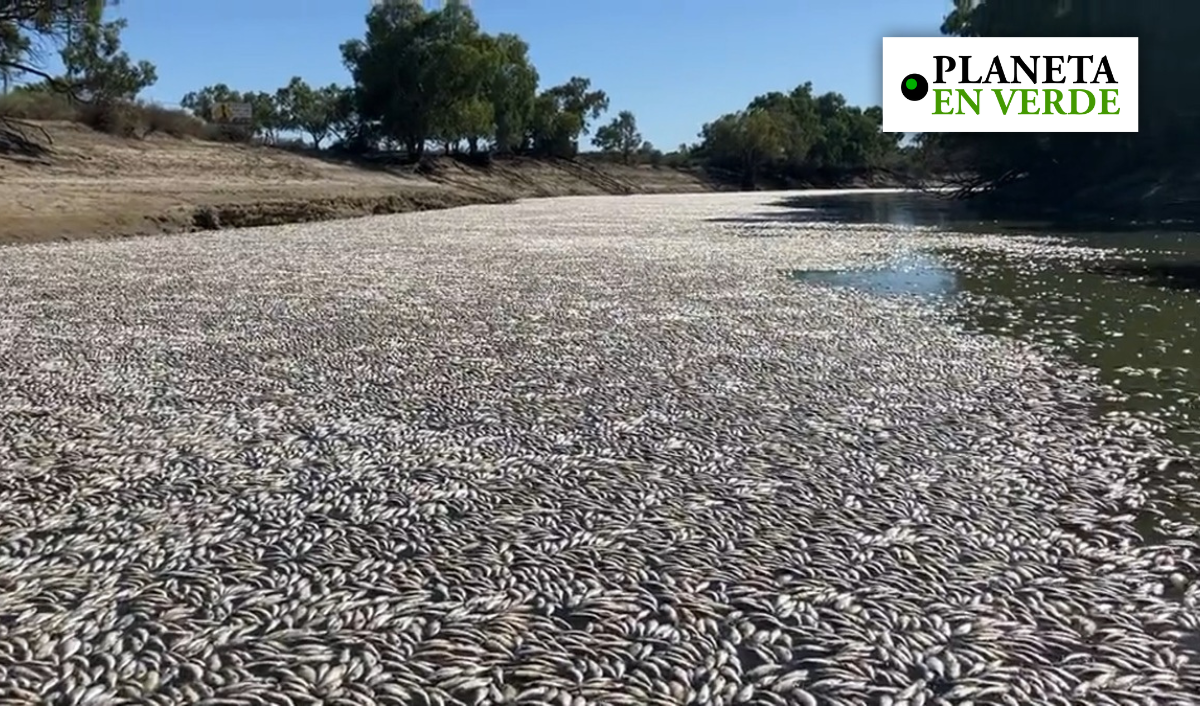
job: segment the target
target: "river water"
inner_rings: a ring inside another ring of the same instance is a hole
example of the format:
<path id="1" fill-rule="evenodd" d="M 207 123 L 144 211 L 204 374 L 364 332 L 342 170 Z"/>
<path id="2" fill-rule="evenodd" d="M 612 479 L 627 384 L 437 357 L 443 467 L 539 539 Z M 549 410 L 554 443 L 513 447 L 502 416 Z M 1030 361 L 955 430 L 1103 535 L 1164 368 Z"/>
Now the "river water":
<path id="1" fill-rule="evenodd" d="M 844 271 L 797 271 L 790 274 L 797 280 L 865 290 L 886 296 L 918 296 L 939 299 L 971 330 L 1018 337 L 1045 345 L 1052 352 L 1099 370 L 1101 381 L 1112 388 L 1112 394 L 1097 401 L 1097 414 L 1125 413 L 1162 423 L 1166 434 L 1190 456 L 1200 451 L 1200 231 L 1114 228 L 1106 231 L 1069 231 L 1032 223 L 1005 223 L 975 218 L 966 204 L 931 195 L 907 193 L 868 193 L 791 197 L 781 203 L 777 218 L 815 223 L 872 224 L 904 228 L 931 228 L 952 232 L 1005 234 L 1054 238 L 1067 245 L 1104 250 L 1101 262 L 1043 257 L 1035 268 L 993 250 L 946 248 L 910 249 L 877 269 Z M 1200 486 L 1193 462 L 1173 464 L 1173 475 Z M 1197 517 L 1196 508 L 1180 507 L 1180 513 Z"/>
<path id="2" fill-rule="evenodd" d="M 130 702 L 762 704 L 1194 704 L 1200 691 L 1200 584 L 1195 539 L 1200 495 L 1184 445 L 1193 443 L 1197 302 L 1185 276 L 1192 238 L 1161 234 L 1059 234 L 1025 225 L 981 224 L 939 201 L 905 195 L 730 194 L 566 198 L 197 235 L 0 248 L 0 703 Z"/>

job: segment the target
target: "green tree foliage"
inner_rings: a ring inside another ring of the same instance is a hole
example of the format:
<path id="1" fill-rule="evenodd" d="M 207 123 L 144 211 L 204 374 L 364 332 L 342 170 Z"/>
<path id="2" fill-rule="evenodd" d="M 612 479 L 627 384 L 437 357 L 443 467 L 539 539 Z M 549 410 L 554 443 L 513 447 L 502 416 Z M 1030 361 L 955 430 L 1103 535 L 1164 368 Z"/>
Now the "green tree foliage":
<path id="1" fill-rule="evenodd" d="M 277 142 L 281 131 L 287 129 L 284 118 L 274 95 L 263 91 L 253 92 L 248 91 L 237 97 L 239 102 L 250 103 L 252 119 L 250 128 L 253 135 L 261 137 L 269 142 Z"/>
<path id="2" fill-rule="evenodd" d="M 0 4 L 0 73 L 8 81 L 29 76 L 51 82 L 57 90 L 69 90 L 70 86 L 60 82 L 60 78 L 47 73 L 42 60 L 44 56 L 37 49 L 48 44 L 62 45 L 82 30 L 97 27 L 101 22 L 105 6 L 118 4 L 113 0 L 3 0 Z"/>
<path id="3" fill-rule="evenodd" d="M 437 78 L 427 89 L 429 93 L 431 137 L 442 143 L 447 151 L 454 151 L 460 141 L 468 140 L 472 152 L 477 151 L 480 140 L 490 139 L 494 134 L 494 108 L 488 99 L 487 90 L 493 76 L 495 56 L 492 43 L 486 40 L 469 8 L 462 4 L 451 2 L 440 12 L 429 13 L 425 28 L 425 38 L 428 43 L 430 71 Z"/>
<path id="4" fill-rule="evenodd" d="M 638 153 L 641 160 L 650 164 L 655 167 L 659 167 L 663 165 L 665 160 L 665 156 L 663 152 L 655 147 L 650 141 L 644 141 L 639 149 Z"/>
<path id="5" fill-rule="evenodd" d="M 40 84 L 34 93 L 40 98 L 28 104 L 28 113 L 65 113 L 98 129 L 129 136 L 157 129 L 178 132 L 182 123 L 171 121 L 162 110 L 133 104 L 137 95 L 157 80 L 155 67 L 147 61 L 134 61 L 121 48 L 121 32 L 126 24 L 124 20 L 103 23 L 104 8 L 116 2 L 72 0 L 6 0 L 0 3 L 0 71 L 6 87 L 12 80 L 33 81 Z M 0 139 L 8 143 L 31 145 L 22 132 L 19 123 L 7 118 L 0 118 Z M 44 68 L 45 49 L 58 46 L 66 76 L 52 76 Z"/>
<path id="6" fill-rule="evenodd" d="M 8 92 L 13 81 L 23 73 L 17 68 L 24 57 L 28 55 L 32 45 L 31 39 L 21 33 L 15 24 L 0 24 L 0 84 L 4 93 Z"/>
<path id="7" fill-rule="evenodd" d="M 787 127 L 781 117 L 768 108 L 747 108 L 735 114 L 728 114 L 711 123 L 705 125 L 701 133 L 703 140 L 702 146 L 712 165 L 733 166 L 740 172 L 744 186 L 752 186 L 763 164 L 781 159 L 785 153 L 785 137 Z"/>
<path id="8" fill-rule="evenodd" d="M 287 85 L 277 91 L 273 103 L 279 126 L 286 130 L 302 132 L 310 138 L 314 147 L 319 149 L 326 138 L 333 134 L 340 121 L 339 110 L 344 109 L 343 94 L 345 90 L 335 84 L 314 89 L 298 76 L 292 78 Z"/>
<path id="9" fill-rule="evenodd" d="M 713 167 L 737 171 L 745 187 L 754 184 L 759 177 L 769 172 L 771 177 L 798 180 L 834 180 L 886 167 L 897 157 L 899 136 L 881 132 L 882 112 L 878 107 L 862 108 L 848 105 L 844 97 L 836 92 L 815 96 L 810 83 L 804 83 L 788 93 L 772 92 L 754 98 L 744 110 L 726 115 L 702 127 L 700 143 L 694 150 L 681 145 L 679 152 L 700 157 Z"/>
<path id="10" fill-rule="evenodd" d="M 544 156 L 570 157 L 577 153 L 579 136 L 589 134 L 589 122 L 598 118 L 609 108 L 609 99 L 605 92 L 591 89 L 591 79 L 575 76 L 564 83 L 547 89 L 537 96 L 530 125 L 526 133 L 525 146 L 532 153 Z"/>
<path id="11" fill-rule="evenodd" d="M 214 105 L 226 102 L 250 104 L 252 117 L 248 127 L 250 134 L 272 142 L 277 141 L 283 132 L 299 132 L 309 137 L 315 147 L 331 136 L 345 138 L 357 121 L 354 96 L 351 89 L 333 84 L 315 90 L 299 77 L 293 77 L 288 84 L 272 93 L 235 90 L 222 82 L 185 94 L 180 105 L 202 119 L 210 122 L 214 120 Z"/>
<path id="12" fill-rule="evenodd" d="M 326 89 L 332 93 L 332 100 L 329 106 L 331 114 L 330 130 L 333 135 L 343 143 L 356 135 L 361 122 L 357 110 L 357 102 L 356 91 L 352 88 L 332 85 Z"/>
<path id="13" fill-rule="evenodd" d="M 144 60 L 135 63 L 121 48 L 120 33 L 128 25 L 124 19 L 106 23 L 88 23 L 81 26 L 62 50 L 62 58 L 68 81 L 76 93 L 88 100 L 106 104 L 122 101 L 131 101 L 144 89 L 156 82 L 157 74 L 154 65 Z"/>
<path id="14" fill-rule="evenodd" d="M 377 5 L 368 15 L 366 36 L 342 44 L 342 56 L 354 79 L 354 113 L 362 123 L 356 131 L 401 144 L 414 156 L 421 156 L 428 142 L 437 141 L 453 152 L 464 142 L 473 153 L 486 143 L 503 152 L 530 145 L 559 146 L 567 152 L 583 128 L 573 129 L 557 116 L 572 96 L 555 94 L 540 102 L 536 93 L 539 76 L 529 60 L 527 44 L 513 34 L 490 35 L 482 32 L 469 6 L 449 1 L 441 11 L 428 12 L 415 2 Z M 596 99 L 588 95 L 586 79 L 579 79 L 584 82 L 584 101 Z"/>
<path id="15" fill-rule="evenodd" d="M 558 108 L 563 112 L 577 117 L 580 124 L 580 134 L 587 135 L 589 131 L 589 122 L 598 118 L 609 108 L 609 100 L 604 91 L 591 89 L 591 80 L 583 77 L 573 76 L 563 84 L 549 88 L 545 93 L 556 101 Z"/>
<path id="16" fill-rule="evenodd" d="M 484 35 L 482 39 L 490 60 L 488 67 L 489 79 L 486 85 L 487 100 L 492 108 L 492 117 L 495 130 L 493 142 L 497 151 L 503 153 L 509 152 L 520 146 L 529 127 L 533 116 L 539 76 L 528 57 L 529 46 L 515 34 L 501 34 L 494 37 Z"/>
<path id="17" fill-rule="evenodd" d="M 942 33 L 959 36 L 1139 36 L 1139 133 L 947 133 L 924 136 L 921 148 L 945 170 L 971 173 L 975 177 L 964 185 L 972 189 L 1010 184 L 1025 198 L 1054 204 L 1086 189 L 1141 170 L 1164 174 L 1183 167 L 1193 168 L 1200 135 L 1200 94 L 1190 88 L 1200 83 L 1200 55 L 1194 50 L 1200 24 L 1200 4 L 1190 0 L 1155 0 L 1148 2 L 1115 2 L 1111 0 L 958 0 L 942 26 Z"/>
<path id="18" fill-rule="evenodd" d="M 619 153 L 625 163 L 629 163 L 634 155 L 643 145 L 642 135 L 638 130 L 635 115 L 629 111 L 622 111 L 610 123 L 598 129 L 592 142 L 603 151 L 608 152 Z M 652 145 L 643 151 L 647 153 L 653 151 Z"/>
<path id="19" fill-rule="evenodd" d="M 180 102 L 181 106 L 189 110 L 198 117 L 207 121 L 213 121 L 213 108 L 217 103 L 228 102 L 242 102 L 242 94 L 223 83 L 218 83 L 184 95 Z"/>
<path id="20" fill-rule="evenodd" d="M 536 97 L 523 142 L 523 149 L 529 152 L 542 155 L 573 156 L 577 150 L 577 138 L 583 128 L 583 121 L 581 116 L 568 113 L 563 110 L 558 100 L 547 92 L 543 92 Z"/>
<path id="21" fill-rule="evenodd" d="M 577 76 L 573 76 L 565 82 L 542 91 L 534 103 L 533 118 L 526 133 L 526 147 L 536 155 L 566 157 L 574 156 L 580 147 L 580 136 L 588 133 L 588 122 L 597 119 L 608 109 L 608 96 L 602 90 L 592 90 L 592 79 Z"/>
<path id="22" fill-rule="evenodd" d="M 372 123 L 372 132 L 379 136 L 405 145 L 411 154 L 419 155 L 423 152 L 425 143 L 433 134 L 431 114 L 434 71 L 431 49 L 426 39 L 430 31 L 429 14 L 418 3 L 384 3 L 373 8 L 367 16 L 366 38 L 347 41 L 341 47 L 344 62 L 353 77 L 357 92 L 357 111 L 364 121 Z"/>

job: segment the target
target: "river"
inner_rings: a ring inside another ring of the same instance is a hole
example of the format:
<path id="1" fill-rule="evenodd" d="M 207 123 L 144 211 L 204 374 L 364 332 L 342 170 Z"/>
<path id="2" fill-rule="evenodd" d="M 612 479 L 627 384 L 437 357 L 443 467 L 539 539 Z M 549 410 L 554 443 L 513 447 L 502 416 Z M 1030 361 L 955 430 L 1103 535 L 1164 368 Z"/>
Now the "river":
<path id="1" fill-rule="evenodd" d="M 1162 234 L 1067 234 L 1015 224 L 981 224 L 945 202 L 905 194 L 734 193 L 566 198 L 204 234 L 0 248 L 0 703 L 759 704 L 1192 704 L 1200 690 L 1200 572 L 1196 569 L 1199 493 L 1193 474 L 1197 300 L 1185 277 L 1195 238 Z"/>
<path id="2" fill-rule="evenodd" d="M 1097 400 L 1097 414 L 1123 413 L 1152 420 L 1189 456 L 1200 452 L 1200 232 L 1115 227 L 1105 231 L 1077 231 L 1040 224 L 979 220 L 967 204 L 931 195 L 893 192 L 786 197 L 776 217 L 783 220 L 856 225 L 873 224 L 901 229 L 931 228 L 948 232 L 1040 236 L 1083 248 L 1099 248 L 1106 252 L 1100 262 L 1041 256 L 1035 266 L 999 251 L 938 247 L 902 250 L 895 259 L 874 270 L 798 271 L 790 274 L 799 280 L 860 289 L 886 296 L 934 297 L 951 309 L 965 326 L 977 331 L 1020 338 L 1041 344 L 1049 351 L 1098 370 L 1101 381 L 1112 388 L 1111 394 Z M 1172 476 L 1200 485 L 1194 462 L 1174 463 Z M 1195 508 L 1177 506 L 1179 513 L 1196 516 Z"/>

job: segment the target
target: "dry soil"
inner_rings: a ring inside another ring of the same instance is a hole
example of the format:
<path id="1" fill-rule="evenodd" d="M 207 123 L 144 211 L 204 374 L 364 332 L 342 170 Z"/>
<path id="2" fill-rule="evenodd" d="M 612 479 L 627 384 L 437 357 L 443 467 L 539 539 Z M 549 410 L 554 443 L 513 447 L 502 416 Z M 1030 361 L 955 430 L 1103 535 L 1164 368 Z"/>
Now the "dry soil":
<path id="1" fill-rule="evenodd" d="M 0 154 L 0 244 L 115 237 L 230 227 L 278 224 L 509 201 L 529 197 L 601 194 L 691 192 L 713 190 L 713 186 L 697 174 L 674 169 L 577 161 L 516 159 L 498 161 L 487 167 L 473 167 L 448 159 L 436 159 L 423 174 L 412 167 L 367 167 L 350 161 L 269 147 L 218 143 L 154 135 L 139 140 L 106 135 L 74 123 L 43 123 L 49 150 L 39 155 Z"/>

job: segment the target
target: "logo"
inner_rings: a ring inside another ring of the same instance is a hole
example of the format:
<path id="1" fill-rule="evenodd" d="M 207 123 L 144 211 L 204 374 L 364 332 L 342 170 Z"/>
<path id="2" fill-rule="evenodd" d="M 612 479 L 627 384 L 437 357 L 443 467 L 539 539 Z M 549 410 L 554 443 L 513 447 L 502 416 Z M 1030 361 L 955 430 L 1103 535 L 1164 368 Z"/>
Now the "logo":
<path id="1" fill-rule="evenodd" d="M 910 74 L 904 78 L 901 90 L 905 98 L 911 101 L 917 101 L 921 100 L 927 95 L 929 87 L 928 81 L 924 77 L 919 74 Z"/>
<path id="2" fill-rule="evenodd" d="M 1134 37 L 1032 37 L 998 38 L 936 37 L 930 38 L 889 37 L 883 38 L 883 132 L 1138 132 L 1138 39 Z"/>

